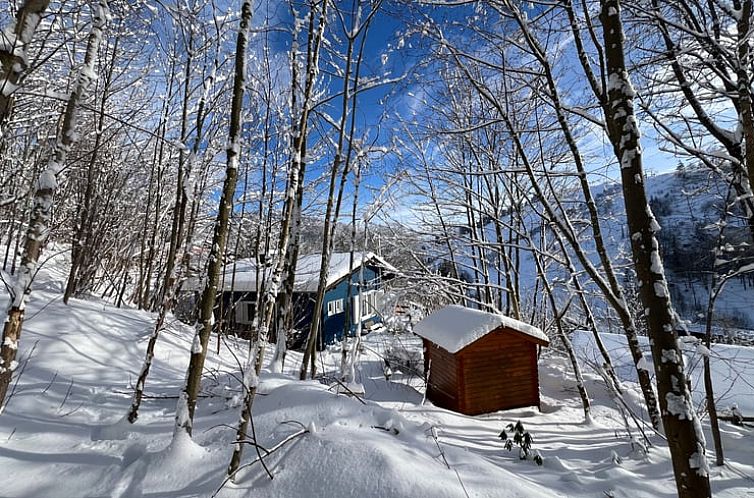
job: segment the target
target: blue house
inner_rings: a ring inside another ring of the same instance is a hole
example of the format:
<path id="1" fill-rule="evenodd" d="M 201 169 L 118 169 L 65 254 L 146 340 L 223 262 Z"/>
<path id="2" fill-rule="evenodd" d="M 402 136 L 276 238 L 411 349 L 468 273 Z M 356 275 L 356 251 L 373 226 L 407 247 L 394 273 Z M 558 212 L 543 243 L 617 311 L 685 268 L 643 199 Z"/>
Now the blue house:
<path id="1" fill-rule="evenodd" d="M 353 259 L 353 264 L 350 268 L 351 253 L 333 253 L 330 260 L 325 296 L 321 312 L 320 347 L 341 340 L 345 331 L 353 335 L 360 321 L 364 334 L 382 325 L 380 307 L 384 294 L 384 285 L 396 272 L 394 267 L 372 252 L 356 252 Z M 257 280 L 269 277 L 269 270 L 259 271 L 255 259 L 236 260 L 235 265 L 227 265 L 222 278 L 223 304 L 225 320 L 231 332 L 247 336 L 253 335 L 252 325 L 256 311 L 257 295 Z M 314 254 L 299 257 L 296 267 L 293 300 L 294 318 L 293 329 L 299 332 L 299 337 L 306 335 L 311 324 L 314 308 L 321 264 L 321 254 Z M 349 285 L 351 289 L 349 299 Z"/>

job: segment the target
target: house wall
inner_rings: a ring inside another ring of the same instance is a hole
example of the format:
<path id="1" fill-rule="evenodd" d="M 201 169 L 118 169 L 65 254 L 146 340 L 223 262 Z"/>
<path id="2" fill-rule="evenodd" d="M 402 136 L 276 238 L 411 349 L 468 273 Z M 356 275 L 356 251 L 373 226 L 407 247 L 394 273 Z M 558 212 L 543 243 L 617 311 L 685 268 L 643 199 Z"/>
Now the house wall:
<path id="1" fill-rule="evenodd" d="M 436 405 L 466 414 L 473 415 L 527 406 L 540 406 L 537 358 L 537 344 L 518 332 L 506 328 L 490 333 L 455 354 L 450 353 L 427 339 L 423 339 L 424 348 L 425 370 L 428 374 L 427 397 Z"/>
<path id="2" fill-rule="evenodd" d="M 324 344 L 329 344 L 342 339 L 344 330 L 346 329 L 346 316 L 350 317 L 348 322 L 352 322 L 350 318 L 351 314 L 351 303 L 347 296 L 349 282 L 353 284 L 352 291 L 352 297 L 358 293 L 358 284 L 360 280 L 360 274 L 358 270 L 352 274 L 350 279 L 347 277 L 342 279 L 330 288 L 325 294 L 325 298 L 323 304 L 322 315 L 323 319 L 321 339 Z M 364 279 L 366 286 L 366 290 L 381 289 L 382 285 L 381 272 L 379 268 L 374 266 L 366 265 L 364 268 Z M 328 303 L 342 298 L 344 303 L 343 312 L 329 316 L 327 315 Z M 354 323 L 348 323 L 348 329 L 352 333 L 356 332 Z M 376 316 L 373 320 L 377 322 L 382 320 Z"/>
<path id="3" fill-rule="evenodd" d="M 223 309 L 225 316 L 224 320 L 227 325 L 227 330 L 240 336 L 247 339 L 253 339 L 251 332 L 251 325 L 237 323 L 235 314 L 230 310 L 233 302 L 247 301 L 256 302 L 256 292 L 231 292 L 227 291 L 222 294 L 223 305 Z M 308 330 L 311 322 L 312 311 L 314 307 L 314 296 L 310 293 L 295 293 L 293 300 L 294 317 L 293 328 L 300 330 Z M 269 341 L 276 341 L 276 329 L 277 323 L 275 316 L 270 330 Z"/>
<path id="4" fill-rule="evenodd" d="M 477 414 L 526 406 L 539 406 L 539 392 L 536 344 L 523 338 L 519 335 L 503 329 L 489 334 L 460 351 L 457 355 L 460 361 L 463 380 L 461 387 L 461 405 L 465 414 Z"/>
<path id="5" fill-rule="evenodd" d="M 351 304 L 347 298 L 349 278 L 345 277 L 328 289 L 325 293 L 322 312 L 322 324 L 319 348 L 329 344 L 342 339 L 347 313 L 350 318 L 350 310 Z M 309 329 L 314 306 L 314 293 L 295 292 L 294 297 L 294 328 L 305 332 Z M 235 323 L 235 315 L 227 313 L 233 300 L 256 301 L 256 292 L 223 292 L 223 309 L 227 311 L 225 320 L 229 320 L 230 330 L 243 336 L 249 338 L 250 325 L 239 324 Z M 364 269 L 364 278 L 367 290 L 380 289 L 383 285 L 381 276 L 382 272 L 379 267 L 366 265 Z M 342 298 L 344 302 L 343 313 L 327 316 L 328 302 Z M 351 276 L 350 281 L 353 285 L 352 292 L 354 296 L 358 291 L 358 283 L 361 277 L 358 270 Z M 381 318 L 377 316 L 364 321 L 380 322 Z M 355 333 L 355 325 L 349 322 L 349 329 Z M 270 331 L 274 333 L 275 326 Z"/>
<path id="6" fill-rule="evenodd" d="M 242 301 L 256 301 L 256 292 L 222 292 L 222 299 L 223 323 L 225 327 L 224 331 L 236 334 L 246 339 L 253 339 L 251 329 L 251 325 L 236 323 L 236 315 L 232 308 L 234 303 Z M 218 318 L 216 309 L 216 317 L 216 321 Z"/>
<path id="7" fill-rule="evenodd" d="M 187 291 L 183 289 L 178 296 L 176 301 L 176 305 L 173 312 L 176 317 L 183 322 L 191 324 L 198 320 L 198 313 L 201 296 L 200 291 L 191 290 Z"/>

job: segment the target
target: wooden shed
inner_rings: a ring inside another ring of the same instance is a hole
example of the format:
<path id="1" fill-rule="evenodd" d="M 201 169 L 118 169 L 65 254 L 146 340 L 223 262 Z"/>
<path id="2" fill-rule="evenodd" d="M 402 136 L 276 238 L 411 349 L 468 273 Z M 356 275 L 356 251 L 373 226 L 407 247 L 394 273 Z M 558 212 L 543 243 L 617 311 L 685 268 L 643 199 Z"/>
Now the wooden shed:
<path id="1" fill-rule="evenodd" d="M 414 332 L 424 339 L 424 366 L 427 377 L 427 398 L 437 405 L 462 413 L 471 415 L 540 404 L 537 359 L 537 347 L 549 345 L 548 337 L 538 328 L 502 315 L 451 305 L 434 312 L 414 327 Z"/>

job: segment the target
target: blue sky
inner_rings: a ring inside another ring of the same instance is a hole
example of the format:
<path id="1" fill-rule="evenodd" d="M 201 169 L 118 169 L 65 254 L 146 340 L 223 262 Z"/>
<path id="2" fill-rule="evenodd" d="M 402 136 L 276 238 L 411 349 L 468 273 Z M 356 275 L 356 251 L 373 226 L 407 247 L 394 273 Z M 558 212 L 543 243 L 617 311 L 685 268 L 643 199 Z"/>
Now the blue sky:
<path id="1" fill-rule="evenodd" d="M 377 14 L 370 29 L 362 71 L 363 78 L 380 74 L 390 78 L 407 73 L 405 81 L 379 87 L 360 94 L 356 115 L 357 125 L 356 136 L 386 147 L 392 146 L 394 136 L 401 134 L 400 127 L 412 118 L 412 111 L 417 109 L 426 121 L 433 118 L 421 107 L 422 93 L 431 83 L 434 74 L 413 72 L 413 67 L 425 54 L 417 36 L 406 38 L 405 44 L 399 45 L 400 35 L 407 29 L 410 13 L 391 3 L 385 3 L 386 8 Z M 371 164 L 360 195 L 362 205 L 369 204 L 383 185 L 387 177 L 409 166 L 406 155 L 389 154 L 381 156 Z M 582 138 L 582 146 L 594 154 L 594 160 L 590 167 L 595 171 L 593 182 L 598 183 L 619 177 L 617 168 L 605 166 L 614 162 L 612 150 L 598 129 Z M 675 168 L 678 161 L 673 155 L 660 151 L 657 136 L 651 126 L 645 125 L 641 127 L 644 135 L 645 166 L 648 171 L 661 172 Z M 292 20 L 286 4 L 274 1 L 262 0 L 260 11 L 255 17 L 255 26 L 261 27 L 267 15 L 273 27 L 290 27 Z M 429 14 L 435 21 L 464 19 L 471 11 L 465 8 L 430 9 Z M 290 34 L 279 30 L 270 35 L 273 51 L 280 55 L 286 54 L 290 47 Z M 327 171 L 331 158 L 330 154 L 324 161 L 310 165 L 307 177 L 311 179 Z M 399 189 L 395 189 L 408 205 L 401 206 L 400 197 L 392 206 L 393 213 L 409 208 L 414 200 Z M 336 121 L 339 116 L 339 101 L 335 100 L 326 108 L 328 114 Z M 343 212 L 350 212 L 350 195 L 352 191 L 352 178 L 348 179 Z M 343 82 L 332 78 L 330 91 L 339 91 Z M 313 126 L 311 143 L 315 142 L 319 133 L 318 128 Z M 565 82 L 576 81 L 577 76 L 566 76 Z M 351 2 L 337 2 L 341 7 Z M 337 23 L 331 22 L 331 28 L 337 27 Z"/>
<path id="2" fill-rule="evenodd" d="M 378 76 L 391 79 L 405 72 L 409 64 L 404 53 L 395 50 L 397 33 L 401 30 L 402 22 L 388 12 L 382 9 L 375 16 L 369 29 L 361 71 L 361 80 Z M 386 117 L 386 113 L 392 114 L 400 98 L 400 91 L 396 96 L 397 86 L 401 84 L 382 85 L 359 94 L 356 113 L 356 138 L 379 147 L 387 147 L 391 138 L 390 129 L 393 124 L 391 119 Z M 273 27 L 284 26 L 286 30 L 274 31 L 270 38 L 273 52 L 286 58 L 291 45 L 290 28 L 293 22 L 290 11 L 280 3 L 269 2 L 270 23 Z M 374 191 L 379 189 L 383 182 L 385 169 L 393 169 L 395 158 L 379 154 L 379 160 L 372 161 L 362 182 L 361 205 L 368 204 Z M 321 162 L 308 165 L 307 177 L 309 181 L 329 171 L 332 159 L 332 151 Z M 327 86 L 327 93 L 333 94 L 341 91 L 343 82 L 340 78 L 327 78 L 325 73 L 328 69 L 327 56 L 323 51 L 323 77 L 320 81 Z M 341 98 L 336 98 L 324 106 L 318 107 L 318 111 L 326 112 L 335 122 L 340 118 Z M 320 139 L 322 129 L 333 131 L 321 118 L 310 130 L 310 146 Z M 350 212 L 350 200 L 353 178 L 349 176 L 342 212 Z M 342 37 L 342 31 L 338 22 L 331 18 L 329 30 Z M 350 8 L 350 2 L 337 2 L 341 8 Z M 338 50 L 343 51 L 346 43 L 342 40 L 337 45 Z M 257 16 L 257 23 L 263 24 L 265 16 Z M 346 11 L 346 24 L 351 21 Z M 306 38 L 302 35 L 300 44 Z"/>

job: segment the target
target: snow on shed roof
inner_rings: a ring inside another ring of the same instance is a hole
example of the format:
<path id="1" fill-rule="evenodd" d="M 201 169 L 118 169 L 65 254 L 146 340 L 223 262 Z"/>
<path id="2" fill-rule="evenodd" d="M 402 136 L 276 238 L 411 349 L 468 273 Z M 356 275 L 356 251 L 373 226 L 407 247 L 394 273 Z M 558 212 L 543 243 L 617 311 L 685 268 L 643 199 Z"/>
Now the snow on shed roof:
<path id="1" fill-rule="evenodd" d="M 224 272 L 224 284 L 223 289 L 227 291 L 231 290 L 231 285 L 236 292 L 252 292 L 256 290 L 257 272 L 255 258 L 247 258 L 235 261 L 235 278 L 233 278 L 233 262 L 226 265 Z M 301 292 L 316 292 L 318 285 L 321 262 L 321 254 L 310 254 L 298 258 L 294 286 L 295 290 Z M 328 287 L 332 285 L 349 274 L 350 253 L 332 253 L 330 260 L 327 282 Z M 368 264 L 376 264 L 392 272 L 397 272 L 396 268 L 379 256 L 372 252 L 354 252 L 354 263 L 351 270 L 357 270 L 361 265 L 362 260 Z M 268 279 L 270 277 L 271 269 L 267 266 L 264 270 Z M 201 288 L 190 283 L 183 288 L 194 287 Z"/>
<path id="2" fill-rule="evenodd" d="M 487 334 L 501 327 L 507 327 L 529 336 L 537 340 L 549 344 L 549 340 L 542 330 L 531 325 L 500 314 L 496 314 L 468 308 L 457 305 L 450 305 L 432 313 L 416 325 L 412 331 L 418 335 L 431 341 L 451 353 L 455 353 L 483 337 Z"/>

